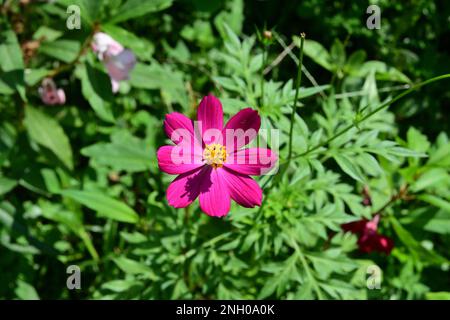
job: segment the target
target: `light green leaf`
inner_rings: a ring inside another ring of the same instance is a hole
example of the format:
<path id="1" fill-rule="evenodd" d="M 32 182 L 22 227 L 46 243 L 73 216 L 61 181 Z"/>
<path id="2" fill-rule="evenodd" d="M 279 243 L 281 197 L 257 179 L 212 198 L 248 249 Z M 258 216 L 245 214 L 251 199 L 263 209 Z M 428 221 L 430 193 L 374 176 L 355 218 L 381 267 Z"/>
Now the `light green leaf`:
<path id="1" fill-rule="evenodd" d="M 114 258 L 113 260 L 120 269 L 124 272 L 128 274 L 142 274 L 153 280 L 155 280 L 158 278 L 150 268 L 146 265 L 140 262 L 133 260 L 130 259 L 123 256 L 119 256 L 121 257 Z"/>
<path id="2" fill-rule="evenodd" d="M 53 152 L 69 169 L 73 169 L 73 164 L 72 151 L 69 140 L 62 128 L 58 122 L 39 110 L 30 106 L 25 106 L 25 116 L 24 123 L 28 131 L 30 138 L 39 144 L 47 148 Z"/>
<path id="3" fill-rule="evenodd" d="M 115 220 L 123 222 L 132 223 L 138 223 L 139 217 L 135 211 L 123 202 L 119 201 L 101 193 L 97 192 L 90 191 L 72 190 L 65 190 L 60 192 L 63 196 L 68 197 L 93 210 L 97 212 L 101 216 Z"/>
<path id="4" fill-rule="evenodd" d="M 419 195 L 417 198 L 432 205 L 442 209 L 448 212 L 450 212 L 450 202 L 437 196 L 429 194 L 425 194 L 423 195 Z"/>
<path id="5" fill-rule="evenodd" d="M 349 176 L 358 181 L 364 183 L 365 179 L 363 175 L 361 173 L 359 169 L 348 156 L 340 154 L 341 155 L 335 154 L 337 155 L 333 155 L 333 157 L 342 170 L 349 175 Z"/>
<path id="6" fill-rule="evenodd" d="M 35 288 L 30 284 L 22 280 L 18 279 L 17 282 L 17 286 L 15 290 L 15 293 L 18 298 L 22 300 L 39 300 L 39 296 Z"/>
<path id="7" fill-rule="evenodd" d="M 152 161 L 151 156 L 153 148 L 150 147 L 146 141 L 139 139 L 126 132 L 120 136 L 114 134 L 112 143 L 105 143 L 103 142 L 92 145 L 82 149 L 81 153 L 86 156 L 90 157 L 98 164 L 108 166 L 117 171 L 124 170 L 130 172 L 146 171 L 151 167 Z"/>
<path id="8" fill-rule="evenodd" d="M 4 177 L 0 175 L 0 195 L 6 194 L 7 193 L 13 189 L 17 184 L 18 182 L 15 180 Z"/>
<path id="9" fill-rule="evenodd" d="M 0 32 L 0 68 L 3 72 L 0 73 L 0 92 L 4 94 L 11 94 L 13 89 L 17 90 L 21 96 L 22 100 L 27 101 L 25 93 L 24 80 L 24 64 L 21 49 L 14 31 L 8 29 Z"/>
<path id="10" fill-rule="evenodd" d="M 442 291 L 443 292 L 428 292 L 425 294 L 425 298 L 428 300 L 450 300 L 450 292 L 446 292 Z"/>
<path id="11" fill-rule="evenodd" d="M 128 290 L 132 287 L 141 285 L 141 281 L 131 280 L 112 280 L 102 284 L 102 288 L 116 292 L 124 292 Z"/>
<path id="12" fill-rule="evenodd" d="M 411 233 L 404 228 L 397 219 L 396 220 L 393 216 L 389 216 L 389 219 L 396 233 L 399 238 L 416 258 L 420 260 L 425 263 L 439 265 L 443 263 L 448 263 L 448 260 L 437 253 L 424 247 L 418 242 L 416 240 Z"/>
<path id="13" fill-rule="evenodd" d="M 78 41 L 70 40 L 58 40 L 51 42 L 44 42 L 40 45 L 39 50 L 40 52 L 64 62 L 69 63 L 75 60 L 80 50 L 80 44 Z"/>
<path id="14" fill-rule="evenodd" d="M 418 152 L 427 152 L 430 146 L 430 144 L 426 136 L 422 134 L 422 133 L 413 127 L 408 128 L 407 137 L 408 148 Z"/>
<path id="15" fill-rule="evenodd" d="M 439 183 L 444 181 L 449 178 L 449 177 L 446 170 L 442 168 L 434 168 L 429 170 L 424 173 L 411 185 L 411 189 L 415 192 L 417 192 L 427 188 L 433 186 L 439 185 Z"/>
<path id="16" fill-rule="evenodd" d="M 24 65 L 22 56 L 22 52 L 15 33 L 11 30 L 5 30 L 0 32 L 0 65 L 1 69 L 5 72 L 9 72 L 15 70 L 24 70 Z"/>
<path id="17" fill-rule="evenodd" d="M 140 38 L 133 33 L 125 29 L 115 25 L 110 24 L 102 25 L 102 30 L 125 47 L 131 49 L 136 55 L 140 60 L 149 60 L 154 50 L 153 44 L 144 38 Z"/>
<path id="18" fill-rule="evenodd" d="M 304 43 L 304 54 L 310 58 L 315 62 L 320 65 L 328 71 L 332 71 L 333 68 L 331 62 L 331 57 L 327 50 L 318 42 L 313 40 L 306 39 Z M 300 46 L 300 37 L 294 37 L 294 40 L 297 46 Z"/>
<path id="19" fill-rule="evenodd" d="M 116 23 L 125 21 L 132 18 L 136 18 L 144 15 L 149 13 L 156 12 L 166 9 L 172 5 L 173 0 L 154 0 L 150 1 L 134 0 L 127 0 L 118 10 L 116 15 L 111 18 L 110 23 Z"/>

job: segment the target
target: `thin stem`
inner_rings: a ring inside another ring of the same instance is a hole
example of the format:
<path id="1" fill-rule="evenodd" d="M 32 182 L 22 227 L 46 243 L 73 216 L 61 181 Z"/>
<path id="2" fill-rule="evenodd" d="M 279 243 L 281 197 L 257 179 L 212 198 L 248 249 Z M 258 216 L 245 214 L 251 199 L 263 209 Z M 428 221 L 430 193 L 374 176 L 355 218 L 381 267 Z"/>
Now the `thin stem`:
<path id="1" fill-rule="evenodd" d="M 265 43 L 263 46 L 262 60 L 263 59 L 262 63 L 261 74 L 261 92 L 260 103 L 260 107 L 261 109 L 264 105 L 264 80 L 265 82 L 264 76 L 264 72 L 266 64 L 267 56 L 267 47 L 268 47 Z"/>
<path id="2" fill-rule="evenodd" d="M 290 122 L 289 138 L 288 159 L 287 158 L 288 165 L 291 160 L 292 156 L 293 131 L 295 119 L 296 110 L 297 106 L 299 90 L 301 84 L 302 72 L 303 51 L 304 45 L 305 35 L 303 32 L 300 37 L 300 44 L 299 61 L 297 77 L 296 82 L 296 89 L 295 93 L 294 102 L 292 109 L 291 117 Z"/>
<path id="3" fill-rule="evenodd" d="M 84 53 L 89 46 L 92 40 L 94 35 L 97 31 L 98 27 L 96 23 L 92 29 L 92 30 L 81 47 L 75 59 L 71 62 L 67 64 L 63 65 L 60 66 L 50 71 L 46 76 L 52 78 L 61 73 L 69 70 L 77 64 Z"/>
<path id="4" fill-rule="evenodd" d="M 283 49 L 287 51 L 287 53 L 292 60 L 298 65 L 299 63 L 298 58 L 293 54 L 291 49 L 288 49 L 293 45 L 292 49 L 295 45 L 294 41 L 288 47 L 282 38 L 276 33 L 274 33 L 275 37 L 275 38 L 279 44 L 283 47 Z M 318 87 L 319 85 L 318 83 L 312 75 L 304 65 L 302 65 L 302 71 L 308 79 L 313 85 L 314 87 Z M 323 97 L 321 98 L 327 98 L 326 94 L 322 91 L 321 90 L 319 94 Z"/>
<path id="5" fill-rule="evenodd" d="M 415 90 L 421 87 L 429 84 L 433 82 L 441 80 L 446 78 L 450 78 L 450 74 L 447 74 L 439 76 L 427 80 L 413 86 L 409 89 L 401 93 L 390 100 L 381 104 L 381 105 L 372 111 L 358 119 L 355 119 L 355 121 L 324 142 L 319 144 L 312 148 L 300 154 L 296 155 L 292 157 L 294 159 L 300 157 L 305 156 L 327 145 L 350 130 L 377 113 L 392 104 L 410 93 Z M 364 112 L 370 105 L 366 105 L 360 112 Z M 288 157 L 288 163 L 290 160 Z"/>
<path id="6" fill-rule="evenodd" d="M 309 266 L 305 256 L 303 253 L 295 240 L 294 241 L 295 237 L 292 236 L 292 244 L 296 253 L 299 258 L 307 276 L 312 286 L 316 293 L 319 300 L 322 300 L 323 298 L 321 291 L 318 285 L 317 286 L 317 282 L 312 274 Z"/>

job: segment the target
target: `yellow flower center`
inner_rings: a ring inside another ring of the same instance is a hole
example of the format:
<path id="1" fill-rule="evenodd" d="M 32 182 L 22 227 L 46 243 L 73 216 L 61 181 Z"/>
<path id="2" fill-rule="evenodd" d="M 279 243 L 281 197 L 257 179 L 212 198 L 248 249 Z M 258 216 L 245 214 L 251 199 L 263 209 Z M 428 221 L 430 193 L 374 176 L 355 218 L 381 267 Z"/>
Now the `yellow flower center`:
<path id="1" fill-rule="evenodd" d="M 222 167 L 224 162 L 226 161 L 226 159 L 227 155 L 225 146 L 218 144 L 209 144 L 211 145 L 206 145 L 203 154 L 203 158 L 206 162 L 207 164 L 212 166 L 215 168 Z"/>

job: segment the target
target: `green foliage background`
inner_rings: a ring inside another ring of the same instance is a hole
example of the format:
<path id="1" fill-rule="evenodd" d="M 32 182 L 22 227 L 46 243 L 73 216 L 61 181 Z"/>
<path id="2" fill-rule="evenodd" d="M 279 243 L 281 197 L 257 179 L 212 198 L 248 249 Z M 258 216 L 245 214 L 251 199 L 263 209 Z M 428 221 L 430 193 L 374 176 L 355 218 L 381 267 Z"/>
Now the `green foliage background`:
<path id="1" fill-rule="evenodd" d="M 289 1 L 147 0 L 61 0 L 52 2 L 3 0 L 1 4 L 0 38 L 0 298 L 7 299 L 265 299 L 450 299 L 449 255 L 450 214 L 449 80 L 441 80 L 416 91 L 361 123 L 359 118 L 415 83 L 449 72 L 450 3 L 443 1 L 373 1 L 381 7 L 381 30 L 366 29 L 367 3 L 326 0 Z M 210 92 L 221 98 L 227 118 L 244 106 L 258 109 L 263 119 L 262 129 L 280 129 L 280 174 L 258 179 L 265 188 L 263 208 L 247 209 L 234 205 L 225 219 L 208 218 L 194 203 L 187 211 L 168 207 L 164 192 L 173 177 L 162 173 L 157 168 L 156 149 L 168 142 L 161 127 L 164 115 L 175 110 L 193 117 L 200 98 Z M 118 94 L 113 96 L 107 72 L 88 46 L 94 30 L 103 30 L 135 53 L 139 61 Z M 372 216 L 379 211 L 382 215 L 379 231 L 393 239 L 396 245 L 391 255 L 358 253 L 355 235 L 341 232 L 340 224 Z M 286 166 L 290 114 L 293 107 L 300 31 L 306 34 L 303 82 L 294 125 L 294 159 Z M 37 91 L 41 80 L 50 74 L 65 91 L 68 99 L 64 106 L 43 106 Z M 82 269 L 82 290 L 68 290 L 66 267 L 76 264 Z M 367 290 L 367 267 L 374 264 L 380 267 L 384 276 L 379 290 Z M 73 3 L 81 7 L 81 30 L 66 29 L 67 7 Z M 265 47 L 256 36 L 266 28 L 272 30 L 272 43 Z M 361 191 L 367 185 L 374 205 L 363 207 Z M 351 124 L 356 126 L 328 143 L 329 139 Z"/>

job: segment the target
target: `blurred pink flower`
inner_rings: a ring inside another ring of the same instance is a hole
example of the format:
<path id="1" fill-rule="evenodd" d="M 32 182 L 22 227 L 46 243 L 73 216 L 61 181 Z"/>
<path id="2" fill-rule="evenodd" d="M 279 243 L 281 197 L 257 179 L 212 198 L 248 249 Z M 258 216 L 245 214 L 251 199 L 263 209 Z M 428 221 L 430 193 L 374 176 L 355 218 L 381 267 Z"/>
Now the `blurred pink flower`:
<path id="1" fill-rule="evenodd" d="M 203 98 L 198 108 L 197 118 L 198 122 L 194 122 L 182 114 L 175 112 L 167 115 L 164 124 L 166 133 L 176 145 L 160 147 L 157 154 L 159 168 L 166 173 L 178 175 L 168 187 L 166 195 L 169 204 L 176 208 L 188 207 L 198 196 L 201 210 L 211 216 L 219 217 L 224 216 L 230 211 L 231 198 L 243 207 L 261 206 L 262 190 L 256 182 L 249 175 L 260 175 L 270 170 L 275 164 L 278 156 L 268 148 L 241 148 L 249 143 L 256 137 L 260 127 L 261 121 L 257 111 L 247 108 L 240 111 L 235 115 L 223 127 L 223 112 L 221 102 L 215 97 L 210 95 Z"/>
<path id="2" fill-rule="evenodd" d="M 61 105 L 65 103 L 66 99 L 64 90 L 56 87 L 56 85 L 52 79 L 50 78 L 45 78 L 42 82 L 40 87 L 39 87 L 38 91 L 42 100 L 44 104 L 49 105 L 54 105 L 59 104 Z"/>
<path id="3" fill-rule="evenodd" d="M 361 252 L 368 253 L 375 251 L 379 252 L 383 252 L 389 255 L 394 245 L 393 240 L 388 237 L 381 235 L 377 232 L 378 222 L 379 224 L 380 215 L 378 214 L 371 220 L 367 220 L 365 219 L 348 223 L 342 225 L 342 229 L 346 232 L 350 232 L 358 235 L 358 245 Z"/>
<path id="4" fill-rule="evenodd" d="M 129 78 L 129 74 L 136 64 L 136 58 L 134 54 L 131 50 L 126 49 L 109 35 L 101 32 L 99 32 L 94 35 L 91 47 L 98 57 L 104 64 L 111 79 L 112 90 L 115 94 L 119 89 L 119 82 Z"/>

